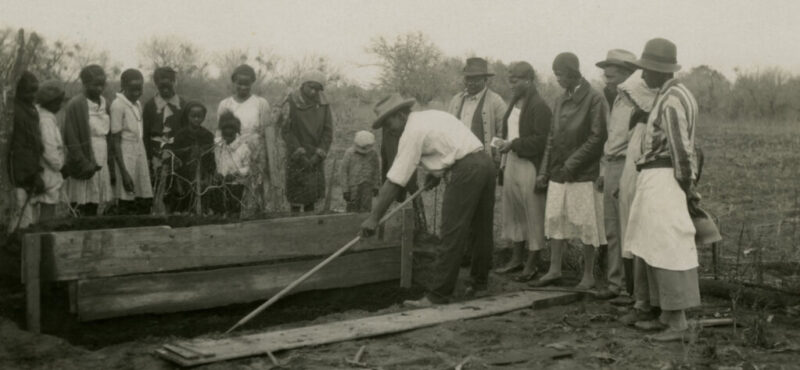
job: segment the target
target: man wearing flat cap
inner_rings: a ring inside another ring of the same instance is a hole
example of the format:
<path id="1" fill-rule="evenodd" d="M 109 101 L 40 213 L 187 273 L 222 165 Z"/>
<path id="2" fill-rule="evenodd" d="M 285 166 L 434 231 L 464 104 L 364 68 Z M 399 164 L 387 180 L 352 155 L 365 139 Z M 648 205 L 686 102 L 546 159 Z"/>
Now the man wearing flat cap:
<path id="1" fill-rule="evenodd" d="M 635 63 L 642 71 L 642 78 L 649 88 L 659 89 L 653 109 L 649 116 L 642 146 L 642 154 L 636 163 L 639 172 L 624 243 L 629 245 L 632 254 L 644 262 L 648 282 L 647 286 L 635 286 L 637 301 L 648 298 L 649 306 L 662 308 L 659 318 L 651 311 L 641 313 L 650 315 L 649 319 L 642 318 L 635 326 L 644 329 L 664 329 L 650 338 L 654 341 L 679 340 L 689 333 L 685 310 L 700 305 L 698 274 L 698 259 L 695 240 L 695 229 L 690 214 L 695 198 L 693 187 L 698 175 L 698 163 L 695 150 L 696 119 L 698 112 L 697 103 L 688 89 L 673 76 L 681 68 L 677 61 L 677 47 L 669 40 L 657 38 L 647 42 L 641 57 Z"/>
<path id="2" fill-rule="evenodd" d="M 499 163 L 499 155 L 494 153 L 490 144 L 492 139 L 502 135 L 503 119 L 508 107 L 500 95 L 488 88 L 488 79 L 495 75 L 489 71 L 487 61 L 482 58 L 473 57 L 467 59 L 463 72 L 465 89 L 453 97 L 449 105 L 448 111 L 455 116 L 465 125 L 469 128 L 482 143 L 487 154 L 492 155 L 496 163 Z"/>
<path id="3" fill-rule="evenodd" d="M 598 62 L 596 66 L 603 69 L 606 85 L 603 91 L 610 108 L 609 119 L 607 125 L 607 139 L 604 145 L 603 156 L 601 161 L 600 176 L 596 183 L 598 190 L 603 192 L 603 200 L 604 220 L 607 243 L 607 278 L 608 286 L 600 292 L 600 296 L 607 299 L 618 296 L 623 288 L 623 257 L 620 241 L 620 224 L 618 200 L 615 194 L 619 188 L 619 182 L 625 162 L 625 157 L 628 141 L 628 134 L 634 107 L 626 92 L 619 92 L 620 85 L 628 79 L 635 69 L 633 63 L 636 59 L 635 55 L 627 50 L 614 49 L 609 51 L 605 60 Z M 632 297 L 632 262 L 631 267 L 627 272 L 626 281 L 630 287 L 628 291 Z"/>
<path id="4" fill-rule="evenodd" d="M 448 302 L 455 288 L 462 256 L 472 246 L 471 278 L 465 295 L 470 295 L 487 289 L 489 271 L 492 261 L 493 239 L 493 223 L 496 169 L 490 156 L 483 150 L 483 146 L 470 129 L 449 113 L 433 110 L 411 112 L 415 99 L 405 99 L 395 94 L 378 101 L 375 108 L 376 118 L 372 128 L 395 131 L 400 136 L 397 154 L 382 186 L 371 214 L 361 225 L 363 234 L 367 236 L 374 234 L 380 219 L 420 165 L 427 170 L 426 189 L 437 186 L 442 176 L 446 175 L 447 182 L 442 207 L 442 241 L 437 248 L 435 275 L 428 284 L 426 296 L 418 301 L 408 301 L 409 305 L 421 307 Z"/>

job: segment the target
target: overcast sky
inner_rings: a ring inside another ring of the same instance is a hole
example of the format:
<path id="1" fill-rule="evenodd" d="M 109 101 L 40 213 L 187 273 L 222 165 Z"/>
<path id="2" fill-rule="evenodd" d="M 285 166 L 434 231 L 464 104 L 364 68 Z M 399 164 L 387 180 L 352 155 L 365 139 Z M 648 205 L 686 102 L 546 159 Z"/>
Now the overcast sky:
<path id="1" fill-rule="evenodd" d="M 478 55 L 507 61 L 527 60 L 545 75 L 550 75 L 550 63 L 557 53 L 570 50 L 579 56 L 583 72 L 591 77 L 599 75 L 593 63 L 603 58 L 609 48 L 625 48 L 639 55 L 645 42 L 652 37 L 666 37 L 677 44 L 679 62 L 686 68 L 707 63 L 732 77 L 734 67 L 751 68 L 780 65 L 796 73 L 800 72 L 800 0 L 753 1 L 709 0 L 566 1 L 346 0 L 329 1 L 203 0 L 128 0 L 0 0 L 0 25 L 34 29 L 47 38 L 81 42 L 110 52 L 112 58 L 126 67 L 138 66 L 136 46 L 151 35 L 172 34 L 190 39 L 208 52 L 237 48 L 265 48 L 289 57 L 298 57 L 311 53 L 329 56 L 349 77 L 366 83 L 374 79 L 375 71 L 362 65 L 375 62 L 364 49 L 375 36 L 391 37 L 411 31 L 424 31 L 446 54 L 455 56 Z"/>

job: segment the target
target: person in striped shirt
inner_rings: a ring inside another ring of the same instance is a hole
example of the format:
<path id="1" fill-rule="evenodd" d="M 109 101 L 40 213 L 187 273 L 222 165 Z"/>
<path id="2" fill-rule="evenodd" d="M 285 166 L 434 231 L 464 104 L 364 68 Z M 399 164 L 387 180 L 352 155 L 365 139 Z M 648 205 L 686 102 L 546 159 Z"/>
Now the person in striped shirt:
<path id="1" fill-rule="evenodd" d="M 674 73 L 681 69 L 677 62 L 677 47 L 666 39 L 655 38 L 647 42 L 641 58 L 634 63 L 642 70 L 642 78 L 649 87 L 659 89 L 653 109 L 649 116 L 642 145 L 642 156 L 636 163 L 639 174 L 624 242 L 630 245 L 631 253 L 645 262 L 642 266 L 646 270 L 648 286 L 636 286 L 637 295 L 646 288 L 651 307 L 660 307 L 661 313 L 657 318 L 654 310 L 644 312 L 636 327 L 646 330 L 663 330 L 650 338 L 656 341 L 680 340 L 689 332 L 684 310 L 700 305 L 698 274 L 698 259 L 695 241 L 695 230 L 689 211 L 690 203 L 695 199 L 692 187 L 697 175 L 697 161 L 694 148 L 696 119 L 698 110 L 696 101 L 687 88 L 674 78 Z"/>

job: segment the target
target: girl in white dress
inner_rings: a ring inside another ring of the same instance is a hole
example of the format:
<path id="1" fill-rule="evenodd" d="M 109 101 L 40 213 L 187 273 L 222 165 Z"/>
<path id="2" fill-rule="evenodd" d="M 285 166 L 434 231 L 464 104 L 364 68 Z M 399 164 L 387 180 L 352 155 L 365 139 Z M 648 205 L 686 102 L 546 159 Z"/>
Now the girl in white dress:
<path id="1" fill-rule="evenodd" d="M 122 93 L 118 93 L 116 98 L 111 105 L 111 145 L 115 168 L 114 195 L 118 199 L 120 212 L 124 214 L 149 214 L 152 203 L 153 194 L 145 147 L 143 139 L 142 108 L 138 99 L 142 95 L 143 81 L 143 76 L 138 70 L 128 69 L 122 73 L 121 78 Z"/>

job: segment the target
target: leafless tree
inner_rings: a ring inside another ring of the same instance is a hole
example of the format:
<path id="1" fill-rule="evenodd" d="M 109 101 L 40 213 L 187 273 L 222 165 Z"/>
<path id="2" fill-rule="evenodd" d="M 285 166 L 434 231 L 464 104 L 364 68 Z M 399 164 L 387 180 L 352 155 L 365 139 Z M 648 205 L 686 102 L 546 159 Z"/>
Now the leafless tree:
<path id="1" fill-rule="evenodd" d="M 380 78 L 380 85 L 385 88 L 396 91 L 402 95 L 415 97 L 422 105 L 427 104 L 441 93 L 444 81 L 443 74 L 444 69 L 441 63 L 443 58 L 441 50 L 421 32 L 416 32 L 397 36 L 393 41 L 382 37 L 373 40 L 367 50 L 379 58 L 382 71 Z"/>
<path id="2" fill-rule="evenodd" d="M 204 59 L 203 51 L 191 41 L 174 36 L 154 36 L 138 45 L 137 50 L 140 56 L 140 63 L 143 68 L 152 70 L 161 66 L 170 66 L 178 72 L 179 76 L 192 77 L 205 77 L 207 71 L 208 63 Z"/>

